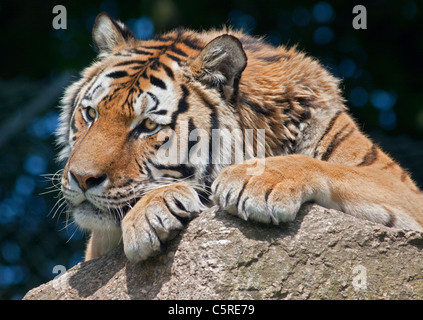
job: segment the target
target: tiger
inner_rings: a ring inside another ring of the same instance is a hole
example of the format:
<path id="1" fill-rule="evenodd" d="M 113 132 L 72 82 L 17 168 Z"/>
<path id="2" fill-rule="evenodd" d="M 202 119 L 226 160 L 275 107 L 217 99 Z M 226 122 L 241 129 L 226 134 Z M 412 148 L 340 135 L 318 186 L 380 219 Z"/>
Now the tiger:
<path id="1" fill-rule="evenodd" d="M 292 222 L 303 204 L 310 202 L 389 227 L 423 231 L 423 196 L 410 174 L 361 131 L 348 109 L 340 88 L 340 80 L 333 75 L 317 60 L 293 46 L 274 46 L 265 39 L 226 26 L 219 29 L 197 31 L 181 28 L 158 34 L 148 40 L 139 40 L 125 24 L 103 12 L 96 17 L 92 32 L 93 43 L 98 52 L 96 60 L 81 73 L 81 77 L 67 87 L 61 100 L 59 124 L 56 134 L 59 147 L 58 160 L 62 162 L 61 191 L 73 220 L 82 229 L 90 233 L 85 253 L 86 261 L 102 256 L 123 242 L 124 253 L 130 261 L 142 261 L 161 252 L 167 242 L 173 238 L 202 211 L 213 206 L 220 210 L 257 223 L 278 225 Z M 219 141 L 227 135 L 233 136 L 234 143 L 218 148 Z M 221 161 L 215 155 L 217 149 L 228 161 Z M 244 152 L 244 158 L 237 160 L 234 153 Z M 214 140 L 215 132 L 225 132 Z"/>

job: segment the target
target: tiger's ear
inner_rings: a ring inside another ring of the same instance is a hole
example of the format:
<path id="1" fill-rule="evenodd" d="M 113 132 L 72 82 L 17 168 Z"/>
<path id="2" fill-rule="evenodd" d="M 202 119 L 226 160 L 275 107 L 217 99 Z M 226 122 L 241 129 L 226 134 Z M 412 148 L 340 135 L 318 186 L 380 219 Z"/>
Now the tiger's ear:
<path id="1" fill-rule="evenodd" d="M 209 42 L 196 58 L 192 61 L 190 66 L 194 77 L 200 81 L 209 85 L 216 86 L 226 85 L 232 87 L 234 86 L 235 81 L 238 81 L 247 64 L 247 57 L 242 47 L 241 43 L 236 37 L 229 35 L 222 35 Z"/>
<path id="2" fill-rule="evenodd" d="M 121 22 L 113 19 L 106 13 L 102 12 L 96 18 L 92 32 L 93 43 L 100 54 L 103 53 L 108 53 L 112 52 L 114 48 L 130 40 L 135 38 L 134 34 Z"/>

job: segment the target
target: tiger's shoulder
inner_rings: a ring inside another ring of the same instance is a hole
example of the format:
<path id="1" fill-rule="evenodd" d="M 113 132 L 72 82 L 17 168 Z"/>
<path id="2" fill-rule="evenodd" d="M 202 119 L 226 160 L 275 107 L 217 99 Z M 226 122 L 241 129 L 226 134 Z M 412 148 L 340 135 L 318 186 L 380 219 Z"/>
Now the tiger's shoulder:
<path id="1" fill-rule="evenodd" d="M 340 87 L 341 80 L 333 75 L 315 58 L 306 54 L 295 46 L 290 47 L 283 45 L 276 46 L 268 42 L 265 37 L 253 36 L 242 31 L 228 27 L 203 31 L 198 31 L 180 28 L 164 34 L 155 36 L 151 41 L 151 47 L 161 48 L 182 54 L 184 60 L 171 56 L 180 66 L 189 65 L 189 74 L 195 76 L 195 66 L 192 62 L 209 43 L 222 36 L 230 36 L 239 41 L 247 61 L 234 86 L 236 92 L 222 92 L 222 96 L 227 100 L 227 106 L 236 110 L 241 130 L 254 129 L 261 129 L 265 130 L 267 142 L 266 147 L 266 156 L 272 156 L 281 154 L 304 153 L 312 156 L 316 135 L 340 112 L 348 112 Z M 301 143 L 305 140 L 314 140 L 307 143 Z M 223 85 L 221 91 L 227 90 Z M 232 51 L 225 54 L 231 55 Z"/>

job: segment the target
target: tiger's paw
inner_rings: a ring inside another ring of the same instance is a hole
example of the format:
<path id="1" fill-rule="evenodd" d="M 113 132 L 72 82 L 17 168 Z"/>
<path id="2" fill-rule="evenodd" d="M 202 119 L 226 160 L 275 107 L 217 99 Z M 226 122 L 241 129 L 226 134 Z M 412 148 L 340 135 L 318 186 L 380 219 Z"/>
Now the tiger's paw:
<path id="1" fill-rule="evenodd" d="M 313 192 L 307 185 L 307 183 L 302 183 L 294 169 L 285 171 L 274 170 L 267 168 L 261 174 L 255 175 L 248 175 L 246 170 L 252 166 L 244 163 L 227 167 L 223 169 L 212 185 L 212 199 L 220 208 L 245 220 L 252 220 L 265 223 L 272 223 L 276 225 L 282 222 L 288 222 L 293 221 L 302 204 L 307 201 L 311 200 Z"/>
<path id="2" fill-rule="evenodd" d="M 193 218 L 194 214 L 200 212 L 203 208 L 197 193 L 192 187 L 185 183 L 176 183 L 171 185 L 153 190 L 145 194 L 127 214 L 122 221 L 122 234 L 125 254 L 130 261 L 141 261 L 159 253 L 164 242 L 175 237 L 184 226 L 187 221 Z"/>

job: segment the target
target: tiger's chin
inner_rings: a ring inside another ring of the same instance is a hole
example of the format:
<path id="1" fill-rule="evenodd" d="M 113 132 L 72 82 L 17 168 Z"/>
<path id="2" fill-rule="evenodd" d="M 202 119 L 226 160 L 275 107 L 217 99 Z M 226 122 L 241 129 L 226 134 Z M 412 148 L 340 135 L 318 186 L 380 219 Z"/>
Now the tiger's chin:
<path id="1" fill-rule="evenodd" d="M 129 210 L 131 208 L 124 208 L 121 210 L 112 209 L 104 211 L 96 207 L 88 201 L 84 201 L 77 206 L 71 208 L 72 215 L 75 222 L 81 229 L 92 231 L 110 231 L 114 229 L 120 229 L 120 225 L 123 218 Z"/>

